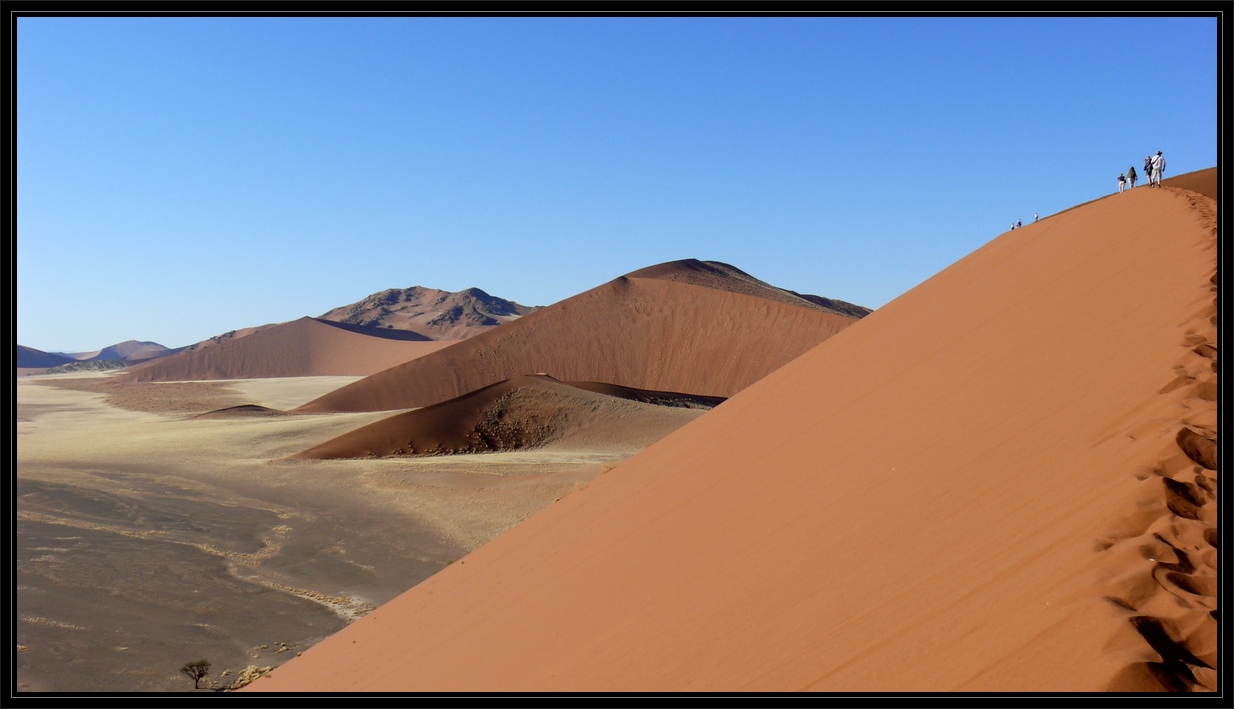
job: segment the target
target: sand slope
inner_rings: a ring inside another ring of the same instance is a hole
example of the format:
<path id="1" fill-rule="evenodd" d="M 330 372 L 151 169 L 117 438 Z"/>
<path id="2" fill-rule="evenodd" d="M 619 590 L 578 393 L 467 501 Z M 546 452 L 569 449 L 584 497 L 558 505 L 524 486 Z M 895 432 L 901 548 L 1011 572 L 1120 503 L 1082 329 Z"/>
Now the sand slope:
<path id="1" fill-rule="evenodd" d="M 1162 179 L 1163 186 L 1188 190 L 1200 193 L 1216 201 L 1218 192 L 1217 175 L 1217 167 L 1207 169 Z"/>
<path id="2" fill-rule="evenodd" d="M 703 409 L 669 408 L 643 402 L 668 395 L 634 390 L 615 391 L 616 396 L 572 386 L 547 376 L 523 375 L 491 385 L 454 399 L 378 421 L 297 454 L 291 458 L 322 459 L 434 455 L 515 450 L 586 439 L 588 448 L 642 448 L 699 415 Z M 613 391 L 608 386 L 593 387 Z"/>
<path id="3" fill-rule="evenodd" d="M 291 322 L 258 328 L 235 338 L 226 338 L 170 356 L 133 366 L 120 375 L 137 382 L 289 377 L 335 375 L 367 375 L 440 349 L 450 344 L 425 340 L 422 335 L 401 331 L 388 331 L 330 322 L 305 317 Z"/>
<path id="4" fill-rule="evenodd" d="M 765 292 L 750 294 L 747 281 L 762 283 L 744 274 L 740 285 L 722 289 L 670 278 L 709 262 L 683 261 L 659 266 L 653 277 L 622 277 L 416 361 L 403 364 L 330 393 L 299 408 L 299 412 L 366 411 L 420 407 L 438 403 L 518 375 L 545 373 L 560 380 L 596 381 L 643 389 L 726 397 L 731 395 L 858 320 L 797 297 L 795 304 L 767 297 L 767 292 L 788 293 L 762 284 Z M 735 277 L 713 270 L 706 277 L 732 283 Z"/>
<path id="5" fill-rule="evenodd" d="M 1009 232 L 591 483 L 251 685 L 255 691 L 527 690 L 1093 691 L 1214 685 L 1215 637 L 1214 471 L 1215 389 L 1215 209 L 1201 194 L 1173 189 L 1135 189 Z"/>

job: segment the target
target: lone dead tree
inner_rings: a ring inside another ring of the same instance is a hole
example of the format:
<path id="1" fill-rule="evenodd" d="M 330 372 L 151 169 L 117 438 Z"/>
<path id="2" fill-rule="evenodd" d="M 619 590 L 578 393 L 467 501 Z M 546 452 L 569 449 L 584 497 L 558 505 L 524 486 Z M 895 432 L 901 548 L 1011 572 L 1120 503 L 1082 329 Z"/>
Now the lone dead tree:
<path id="1" fill-rule="evenodd" d="M 180 668 L 180 671 L 194 681 L 194 688 L 199 689 L 199 682 L 209 673 L 210 665 L 209 661 L 202 659 L 196 661 L 187 663 Z"/>

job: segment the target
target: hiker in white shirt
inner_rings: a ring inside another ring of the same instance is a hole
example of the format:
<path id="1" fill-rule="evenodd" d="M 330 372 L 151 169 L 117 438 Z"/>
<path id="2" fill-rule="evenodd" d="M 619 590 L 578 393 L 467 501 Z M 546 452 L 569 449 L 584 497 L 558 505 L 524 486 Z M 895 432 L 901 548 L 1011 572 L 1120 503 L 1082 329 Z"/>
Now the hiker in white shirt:
<path id="1" fill-rule="evenodd" d="M 1160 187 L 1162 175 L 1166 166 L 1166 162 L 1161 151 L 1157 151 L 1156 155 L 1151 159 L 1152 173 L 1150 185 Z"/>

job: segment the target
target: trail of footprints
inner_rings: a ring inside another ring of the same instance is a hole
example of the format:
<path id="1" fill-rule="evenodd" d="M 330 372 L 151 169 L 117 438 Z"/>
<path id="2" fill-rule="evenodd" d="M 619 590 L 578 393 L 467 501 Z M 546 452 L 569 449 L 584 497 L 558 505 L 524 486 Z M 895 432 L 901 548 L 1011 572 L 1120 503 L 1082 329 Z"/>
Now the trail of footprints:
<path id="1" fill-rule="evenodd" d="M 1217 466 L 1216 405 L 1217 349 L 1212 338 L 1190 331 L 1183 344 L 1188 350 L 1175 370 L 1176 378 L 1162 393 L 1189 386 L 1183 405 L 1185 412 L 1173 443 L 1145 480 L 1137 527 L 1143 531 L 1127 535 L 1108 545 L 1105 553 L 1126 555 L 1124 563 L 1136 570 L 1112 583 L 1114 594 L 1105 598 L 1128 612 L 1128 624 L 1136 634 L 1146 660 L 1126 666 L 1111 683 L 1110 691 L 1208 692 L 1217 690 Z M 1214 301 L 1209 320 L 1214 327 L 1202 328 L 1215 336 L 1216 305 Z M 1215 295 L 1217 282 L 1215 273 L 1211 281 Z"/>

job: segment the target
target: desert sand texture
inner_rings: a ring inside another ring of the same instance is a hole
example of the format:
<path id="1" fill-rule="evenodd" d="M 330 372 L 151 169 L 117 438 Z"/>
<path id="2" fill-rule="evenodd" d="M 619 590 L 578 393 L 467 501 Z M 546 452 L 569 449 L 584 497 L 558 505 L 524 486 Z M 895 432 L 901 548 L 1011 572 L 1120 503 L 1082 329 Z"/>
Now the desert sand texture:
<path id="1" fill-rule="evenodd" d="M 127 368 L 123 377 L 136 382 L 169 382 L 173 381 L 368 375 L 433 352 L 453 343 L 429 341 L 422 335 L 405 331 L 364 328 L 305 317 L 291 322 L 259 328 L 242 336 L 228 338 L 176 354 Z"/>
<path id="2" fill-rule="evenodd" d="M 1163 179 L 1162 182 L 1163 186 L 1196 192 L 1214 200 L 1218 199 L 1217 167 L 1197 171 Z"/>
<path id="3" fill-rule="evenodd" d="M 652 278 L 622 277 L 442 350 L 373 375 L 299 407 L 300 412 L 388 410 L 430 406 L 519 375 L 543 373 L 562 381 L 594 381 L 641 389 L 728 397 L 858 320 L 795 296 L 796 303 L 784 302 L 786 293 L 747 276 L 729 290 L 668 277 L 703 261 L 684 261 L 660 266 Z M 713 269 L 709 280 L 737 280 Z M 751 282 L 761 284 L 761 293 L 751 294 Z"/>
<path id="4" fill-rule="evenodd" d="M 1216 401 L 1215 204 L 1196 191 L 1136 188 L 1008 232 L 592 482 L 247 687 L 247 691 L 548 691 L 1101 692 L 1113 690 L 1212 690 L 1216 681 Z"/>
<path id="5" fill-rule="evenodd" d="M 87 692 L 190 691 L 193 683 L 177 671 L 182 664 L 205 657 L 213 666 L 204 688 L 233 686 L 247 669 L 274 667 L 592 479 L 631 452 L 562 450 L 395 461 L 285 461 L 284 457 L 390 414 L 287 415 L 282 412 L 357 378 L 315 377 L 235 381 L 120 384 L 111 376 L 60 375 L 17 380 L 16 570 L 16 687 L 18 691 Z"/>

